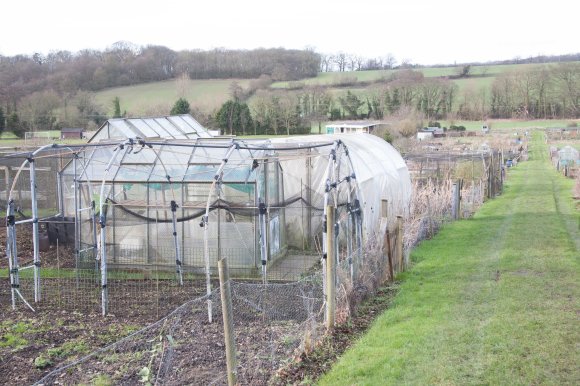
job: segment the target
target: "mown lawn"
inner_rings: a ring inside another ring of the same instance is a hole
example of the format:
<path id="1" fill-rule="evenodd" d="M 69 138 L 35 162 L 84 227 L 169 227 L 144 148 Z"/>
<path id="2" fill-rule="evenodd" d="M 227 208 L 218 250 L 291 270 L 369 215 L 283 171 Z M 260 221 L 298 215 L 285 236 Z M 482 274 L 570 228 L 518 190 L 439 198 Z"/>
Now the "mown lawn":
<path id="1" fill-rule="evenodd" d="M 391 308 L 378 318 L 369 332 L 320 381 L 321 385 L 361 385 L 442 384 L 453 385 L 474 384 L 497 385 L 580 384 L 580 322 L 579 213 L 572 208 L 571 190 L 573 182 L 558 175 L 551 167 L 541 132 L 535 132 L 530 160 L 511 170 L 503 195 L 487 203 L 473 219 L 461 221 L 445 227 L 437 237 L 420 245 L 412 254 L 413 267 L 402 275 L 403 284 Z"/>

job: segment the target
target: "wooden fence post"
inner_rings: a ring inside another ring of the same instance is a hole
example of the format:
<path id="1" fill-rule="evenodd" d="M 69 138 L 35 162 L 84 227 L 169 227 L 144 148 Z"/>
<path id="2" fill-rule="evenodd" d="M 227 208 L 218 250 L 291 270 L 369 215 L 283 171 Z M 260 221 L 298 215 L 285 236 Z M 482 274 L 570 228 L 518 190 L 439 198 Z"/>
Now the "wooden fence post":
<path id="1" fill-rule="evenodd" d="M 218 259 L 218 266 L 220 286 L 220 292 L 221 300 L 224 331 L 224 335 L 226 354 L 228 385 L 232 386 L 236 384 L 236 376 L 237 372 L 236 367 L 236 353 L 234 336 L 231 293 L 228 268 L 226 258 Z"/>
<path id="2" fill-rule="evenodd" d="M 403 251 L 403 217 L 399 215 L 398 217 L 397 215 L 397 240 L 398 242 L 397 247 L 398 262 L 399 268 L 399 272 L 402 272 L 404 269 L 403 264 L 404 260 Z"/>
<path id="3" fill-rule="evenodd" d="M 335 320 L 336 275 L 335 252 L 335 244 L 334 240 L 336 236 L 334 229 L 334 207 L 329 205 L 327 207 L 327 217 L 326 221 L 327 231 L 327 250 L 326 273 L 326 283 L 327 287 L 326 294 L 326 327 L 328 331 L 333 328 Z"/>
<path id="4" fill-rule="evenodd" d="M 390 281 L 394 281 L 394 277 L 393 262 L 392 254 L 391 241 L 388 224 L 387 222 L 387 227 L 385 236 L 386 240 L 387 255 L 388 259 L 389 279 Z"/>
<path id="5" fill-rule="evenodd" d="M 460 219 L 461 215 L 461 203 L 460 205 L 461 195 L 462 182 L 461 180 L 457 180 L 457 181 L 453 183 L 452 194 L 452 217 L 455 221 L 456 220 Z"/>
<path id="6" fill-rule="evenodd" d="M 393 266 L 391 246 L 390 239 L 389 229 L 388 212 L 388 200 L 381 200 L 381 230 L 384 223 L 385 228 L 385 232 L 383 236 L 383 265 L 384 263 L 384 257 L 387 256 L 388 272 L 388 280 L 393 280 L 394 278 Z M 380 280 L 384 280 L 383 276 Z"/>

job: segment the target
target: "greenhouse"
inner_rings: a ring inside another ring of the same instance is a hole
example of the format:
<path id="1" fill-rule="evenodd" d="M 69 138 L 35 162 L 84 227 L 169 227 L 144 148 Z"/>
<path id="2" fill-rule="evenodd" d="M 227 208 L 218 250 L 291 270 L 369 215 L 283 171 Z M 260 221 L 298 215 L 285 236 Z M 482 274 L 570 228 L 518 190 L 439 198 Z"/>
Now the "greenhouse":
<path id="1" fill-rule="evenodd" d="M 336 255 L 332 257 L 339 263 L 347 265 L 352 276 L 364 262 L 363 244 L 376 237 L 381 219 L 408 215 L 411 183 L 405 162 L 393 147 L 378 137 L 367 134 L 319 135 L 255 140 L 213 137 L 189 115 L 168 117 L 112 119 L 103 125 L 86 145 L 49 145 L 29 153 L 16 154 L 11 158 L 23 158 L 19 173 L 15 177 L 8 197 L 8 254 L 11 266 L 18 268 L 17 234 L 19 225 L 32 224 L 34 251 L 34 300 L 40 300 L 39 224 L 68 220 L 74 223 L 74 268 L 97 272 L 101 291 L 102 312 L 107 314 L 110 273 L 114 271 L 166 272 L 178 286 L 190 277 L 205 277 L 208 291 L 219 259 L 226 256 L 233 275 L 249 278 L 292 281 L 312 271 L 327 258 L 326 214 L 328 210 L 334 210 Z M 42 184 L 35 182 L 39 165 L 50 160 L 53 166 L 46 172 L 55 178 Z M 19 270 L 11 268 L 12 302 L 19 296 Z M 15 221 L 15 210 L 29 207 L 30 219 Z M 38 205 L 37 198 L 56 194 L 45 208 Z M 21 186 L 28 186 L 30 194 L 16 194 Z"/>
<path id="2" fill-rule="evenodd" d="M 558 155 L 560 166 L 573 166 L 576 164 L 580 164 L 580 155 L 579 151 L 571 146 L 568 145 L 558 150 Z"/>

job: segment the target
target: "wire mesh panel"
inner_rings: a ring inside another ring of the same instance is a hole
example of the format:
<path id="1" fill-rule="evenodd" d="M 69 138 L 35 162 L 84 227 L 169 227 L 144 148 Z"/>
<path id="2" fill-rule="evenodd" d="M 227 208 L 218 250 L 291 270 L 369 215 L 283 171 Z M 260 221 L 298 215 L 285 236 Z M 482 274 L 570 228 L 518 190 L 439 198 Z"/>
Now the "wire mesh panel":
<path id="1" fill-rule="evenodd" d="M 252 284 L 236 282 L 232 284 L 233 313 L 238 355 L 238 366 L 237 371 L 238 379 L 241 384 L 268 384 L 275 374 L 275 371 L 301 352 L 306 346 L 311 345 L 322 335 L 323 304 L 322 283 L 321 276 L 287 284 Z"/>
<path id="2" fill-rule="evenodd" d="M 223 328 L 220 318 L 216 318 L 216 323 L 207 324 L 207 314 L 203 306 L 209 298 L 215 303 L 214 312 L 220 317 L 219 292 L 215 291 L 210 297 L 204 297 L 189 301 L 156 322 L 111 345 L 98 350 L 74 362 L 55 370 L 39 380 L 36 384 L 91 384 L 105 381 L 109 383 L 127 385 L 152 384 L 174 385 L 189 384 L 225 384 L 226 375 L 225 366 L 225 353 L 223 345 Z"/>

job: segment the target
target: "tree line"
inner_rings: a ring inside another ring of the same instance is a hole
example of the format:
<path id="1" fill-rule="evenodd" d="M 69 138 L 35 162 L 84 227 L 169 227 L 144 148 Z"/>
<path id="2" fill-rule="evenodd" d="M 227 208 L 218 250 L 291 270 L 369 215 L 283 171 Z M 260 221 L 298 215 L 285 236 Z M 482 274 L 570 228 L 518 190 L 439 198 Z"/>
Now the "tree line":
<path id="1" fill-rule="evenodd" d="M 322 55 L 309 50 L 289 50 L 281 49 L 188 51 L 176 52 L 160 46 L 136 47 L 126 43 L 118 43 L 103 52 L 85 50 L 75 54 L 62 51 L 46 55 L 0 57 L 0 131 L 5 127 L 18 132 L 56 129 L 64 127 L 85 127 L 91 130 L 109 118 L 94 100 L 94 91 L 102 88 L 183 77 L 196 78 L 250 78 L 249 87 L 243 88 L 233 81 L 230 90 L 230 100 L 214 111 L 201 111 L 194 105 L 189 110 L 208 127 L 219 127 L 231 134 L 289 134 L 310 132 L 310 122 L 343 119 L 385 119 L 391 116 L 410 113 L 418 114 L 428 120 L 453 119 L 523 118 L 527 119 L 576 118 L 580 117 L 580 63 L 574 62 L 517 67 L 512 71 L 497 75 L 491 86 L 459 88 L 453 80 L 472 77 L 469 65 L 460 66 L 458 76 L 440 77 L 426 77 L 419 71 L 409 68 L 404 60 L 399 65 L 391 54 L 381 60 L 356 58 L 346 55 Z M 344 71 L 368 69 L 373 66 L 399 68 L 373 82 L 358 82 L 355 76 L 341 77 L 341 83 L 311 85 L 295 80 L 316 75 L 317 71 L 331 65 L 331 59 L 335 61 L 332 65 Z M 269 88 L 274 80 L 290 80 L 288 89 Z M 119 100 L 115 100 L 116 116 L 128 115 L 120 111 Z"/>
<path id="2" fill-rule="evenodd" d="M 457 116 L 462 119 L 508 118 L 533 119 L 580 118 L 580 63 L 574 62 L 551 65 L 539 65 L 531 67 L 524 67 L 516 71 L 506 72 L 498 75 L 494 80 L 490 88 L 466 89 L 457 102 Z"/>
<path id="3" fill-rule="evenodd" d="M 96 91 L 108 88 L 172 79 L 181 74 L 186 74 L 193 79 L 236 78 L 257 78 L 262 74 L 270 76 L 274 80 L 292 80 L 315 76 L 319 69 L 320 55 L 310 50 L 289 50 L 281 48 L 246 50 L 213 49 L 208 51 L 196 50 L 177 52 L 163 46 L 154 46 L 138 47 L 128 42 L 117 42 L 104 51 L 92 50 L 84 50 L 74 53 L 67 51 L 52 52 L 45 56 L 37 53 L 32 55 L 0 56 L 0 101 L 4 107 L 8 104 L 17 102 L 21 97 L 43 90 L 52 90 L 61 95 L 79 90 Z"/>
<path id="4" fill-rule="evenodd" d="M 419 71 L 406 70 L 391 74 L 363 90 L 347 89 L 337 94 L 328 87 L 320 85 L 304 86 L 291 90 L 269 89 L 257 89 L 248 100 L 245 93 L 232 93 L 232 98 L 223 104 L 215 114 L 210 114 L 204 123 L 209 126 L 224 129 L 226 134 L 246 135 L 251 134 L 265 134 L 286 135 L 310 133 L 312 122 L 318 123 L 319 132 L 322 132 L 321 123 L 330 120 L 347 120 L 370 119 L 381 120 L 400 111 L 417 111 L 431 119 L 440 119 L 453 109 L 453 102 L 457 87 L 449 79 L 427 78 Z"/>
<path id="5" fill-rule="evenodd" d="M 327 86 L 317 85 L 302 85 L 291 90 L 258 89 L 249 100 L 245 100 L 243 92 L 224 104 L 216 114 L 207 116 L 206 124 L 224 129 L 229 134 L 296 134 L 309 132 L 311 122 L 323 122 L 328 120 L 385 119 L 395 116 L 417 115 L 428 121 L 446 119 L 484 120 L 501 118 L 533 119 L 580 118 L 580 63 L 562 63 L 554 65 L 540 65 L 532 67 L 525 67 L 498 75 L 490 87 L 460 89 L 449 77 L 426 77 L 418 70 L 402 70 L 391 74 L 362 89 L 345 89 L 339 93 Z"/>

